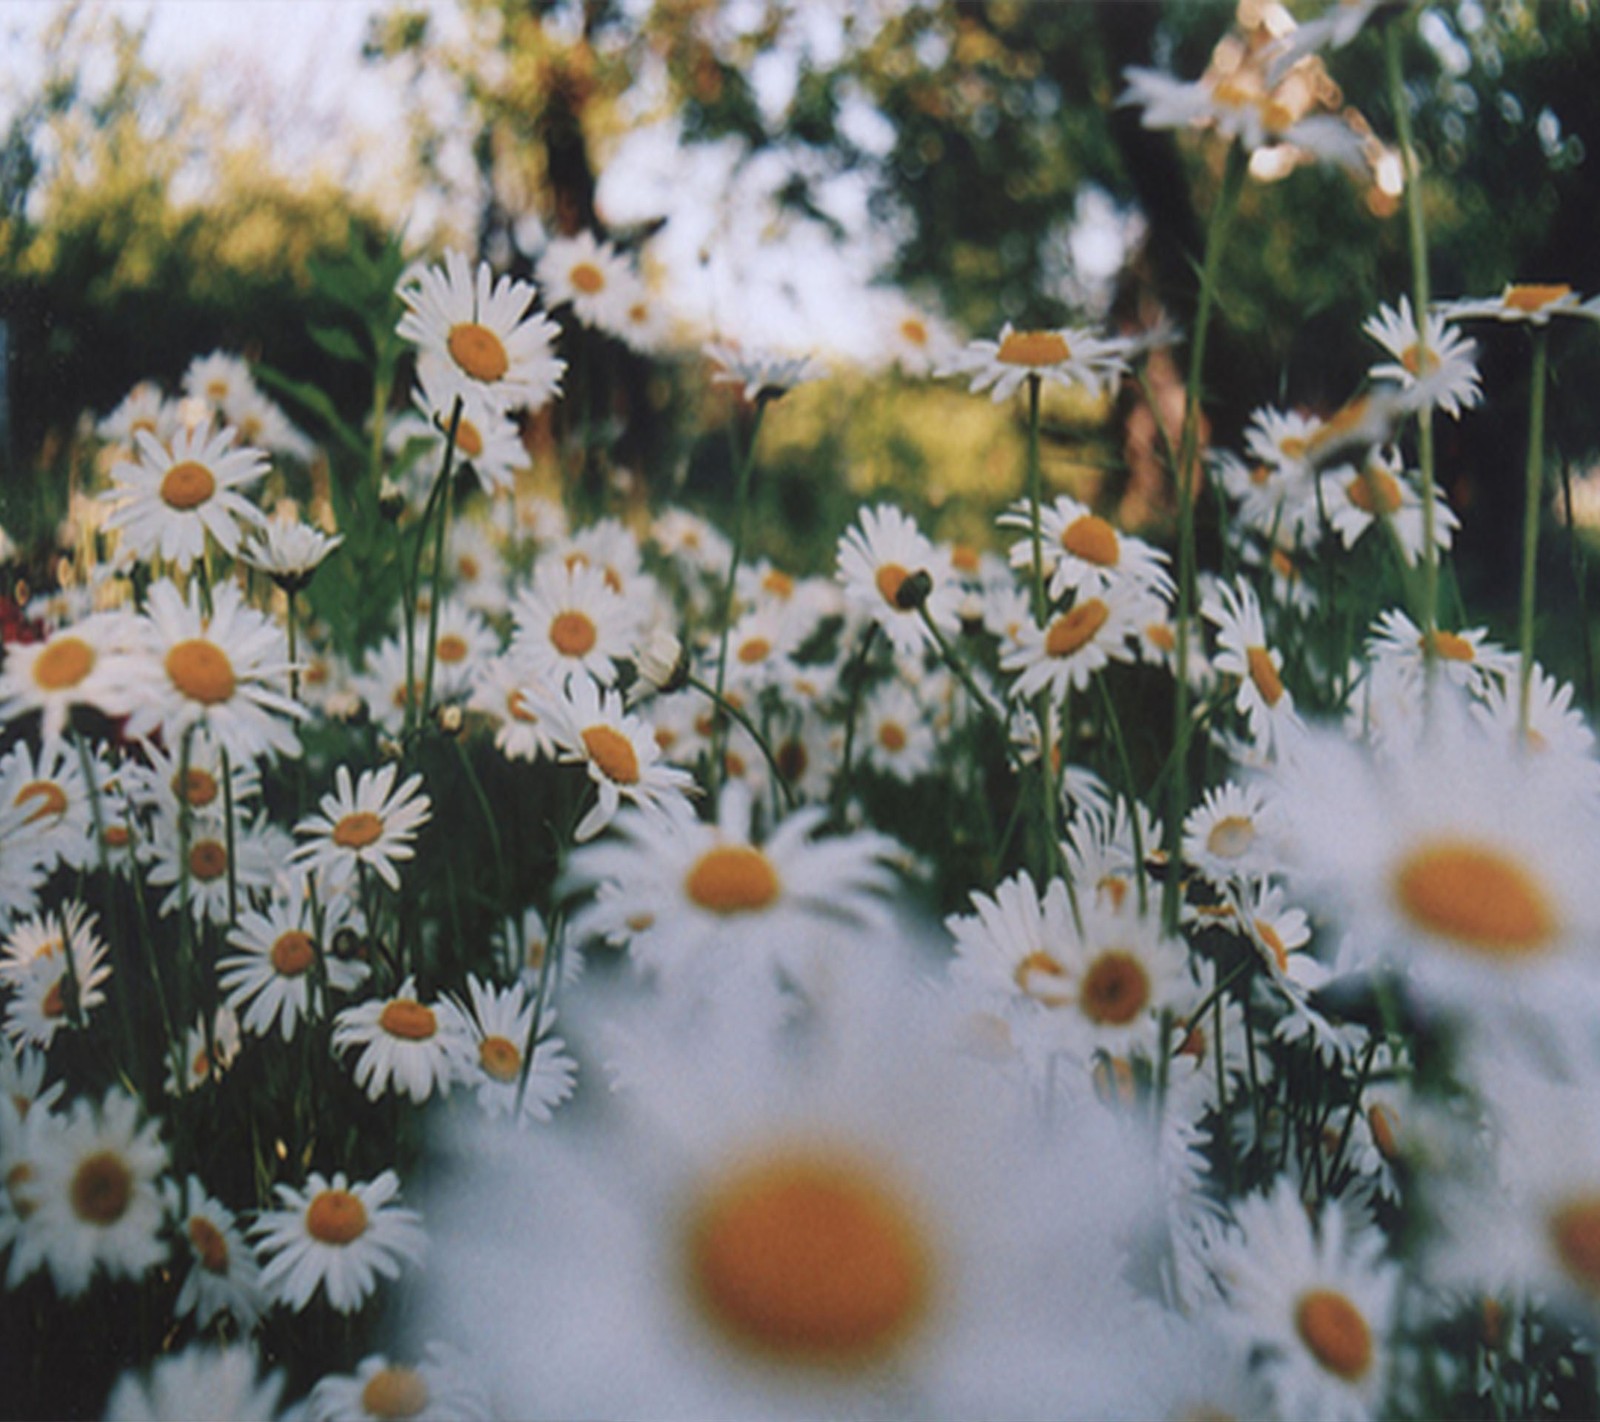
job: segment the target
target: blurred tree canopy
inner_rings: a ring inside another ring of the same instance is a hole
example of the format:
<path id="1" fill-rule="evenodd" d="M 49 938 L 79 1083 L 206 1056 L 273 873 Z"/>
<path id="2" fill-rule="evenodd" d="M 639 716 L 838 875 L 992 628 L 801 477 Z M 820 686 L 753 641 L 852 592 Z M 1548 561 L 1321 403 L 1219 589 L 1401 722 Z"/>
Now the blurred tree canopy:
<path id="1" fill-rule="evenodd" d="M 1192 79 L 1236 17 L 1233 5 L 877 0 L 833 6 L 776 0 L 462 0 L 448 12 L 400 1 L 373 22 L 366 53 L 416 92 L 410 137 L 418 183 L 466 194 L 480 251 L 504 268 L 527 272 L 539 233 L 598 225 L 596 183 L 616 145 L 645 123 L 673 122 L 683 142 L 733 144 L 744 161 L 782 168 L 772 199 L 783 216 L 843 237 L 849 224 L 835 197 L 841 179 L 865 190 L 869 225 L 893 253 L 885 276 L 979 335 L 1004 322 L 1055 322 L 1157 300 L 1182 326 L 1190 319 L 1201 230 L 1217 183 L 1217 150 L 1199 134 L 1146 131 L 1118 98 L 1128 64 L 1157 65 Z M 216 167 L 223 180 L 196 200 L 178 201 L 171 182 L 186 153 L 214 140 L 182 89 L 156 80 L 134 28 L 70 8 L 52 32 L 44 85 L 13 118 L 0 162 L 0 306 L 13 324 L 14 455 L 31 467 L 85 405 L 103 411 L 140 376 L 173 377 L 194 354 L 222 345 L 264 355 L 356 407 L 361 392 L 305 338 L 308 256 L 385 237 L 381 217 L 244 153 Z M 1566 281 L 1587 294 L 1600 289 L 1600 188 L 1590 174 L 1600 139 L 1597 21 L 1581 0 L 1457 0 L 1426 6 L 1406 31 L 1408 94 L 1421 146 L 1436 295 L 1490 294 L 1510 280 Z M 1270 400 L 1331 409 L 1350 394 L 1374 354 L 1359 334 L 1361 318 L 1409 288 L 1403 219 L 1337 170 L 1309 167 L 1249 188 L 1221 287 L 1221 323 L 1209 378 L 1214 430 L 1231 439 L 1255 405 Z M 1473 417 L 1442 429 L 1445 478 L 1459 497 L 1494 509 L 1513 489 L 1520 429 Z M 1600 441 L 1600 413 L 1572 395 L 1597 375 L 1593 341 L 1562 339 L 1551 433 L 1562 455 L 1585 459 Z M 1074 235 L 1089 197 L 1143 227 L 1118 290 L 1096 289 L 1075 254 Z M 1326 61 L 1333 80 L 1380 138 L 1393 137 L 1380 38 L 1372 27 Z M 1481 330 L 1486 384 L 1512 410 L 1525 362 L 1520 331 Z M 114 56 L 113 80 L 91 91 L 82 79 L 89 42 Z M 442 85 L 466 120 L 443 125 L 422 93 Z M 625 244 L 642 242 L 649 228 L 610 234 Z"/>

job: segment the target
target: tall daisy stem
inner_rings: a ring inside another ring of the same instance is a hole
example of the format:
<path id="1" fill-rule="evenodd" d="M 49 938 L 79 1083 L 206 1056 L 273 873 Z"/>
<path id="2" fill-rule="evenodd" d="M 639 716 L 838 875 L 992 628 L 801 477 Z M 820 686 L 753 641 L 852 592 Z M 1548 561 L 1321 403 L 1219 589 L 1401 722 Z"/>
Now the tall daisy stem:
<path id="1" fill-rule="evenodd" d="M 439 508 L 435 530 L 429 620 L 429 628 L 423 692 L 419 714 L 425 718 L 431 710 L 436 658 L 438 623 L 443 592 L 446 533 L 451 509 L 451 480 L 458 433 L 462 417 L 462 402 L 459 395 L 454 402 L 448 428 L 445 450 L 439 476 Z"/>
<path id="2" fill-rule="evenodd" d="M 1036 624 L 1042 629 L 1048 627 L 1049 609 L 1044 572 L 1041 518 L 1043 497 L 1040 437 L 1041 376 L 1032 373 L 1027 378 L 1028 405 L 1027 479 L 1032 579 L 1032 609 Z M 1046 881 L 1062 866 L 1058 837 L 1059 805 L 1057 758 L 1054 742 L 1055 716 L 1048 692 L 1042 691 L 1035 700 L 1035 714 L 1039 723 L 1041 740 L 1040 771 L 1040 818 L 1043 837 L 1041 873 Z"/>
<path id="3" fill-rule="evenodd" d="M 715 688 L 690 674 L 684 684 L 711 699 L 718 718 L 726 717 L 737 723 L 752 737 L 764 758 L 782 795 L 786 808 L 792 812 L 797 803 L 794 790 L 778 761 L 768 739 L 745 712 L 718 692 Z"/>
<path id="4" fill-rule="evenodd" d="M 1519 633 L 1520 678 L 1518 727 L 1520 741 L 1527 741 L 1534 646 L 1534 618 L 1539 527 L 1541 508 L 1544 449 L 1545 396 L 1548 344 L 1548 327 L 1535 328 L 1532 366 L 1530 376 L 1529 414 L 1523 537 L 1523 561 L 1520 602 Z"/>
<path id="5" fill-rule="evenodd" d="M 1222 251 L 1246 172 L 1247 159 L 1236 143 L 1229 149 L 1222 181 L 1209 223 L 1191 347 L 1178 464 L 1174 472 L 1178 513 L 1178 565 L 1175 656 L 1173 767 L 1166 831 L 1168 871 L 1163 885 L 1162 916 L 1166 932 L 1177 933 L 1179 916 L 1181 826 L 1189 806 L 1188 761 L 1190 738 L 1189 644 L 1195 597 L 1196 560 L 1194 466 L 1198 454 L 1204 358 Z"/>

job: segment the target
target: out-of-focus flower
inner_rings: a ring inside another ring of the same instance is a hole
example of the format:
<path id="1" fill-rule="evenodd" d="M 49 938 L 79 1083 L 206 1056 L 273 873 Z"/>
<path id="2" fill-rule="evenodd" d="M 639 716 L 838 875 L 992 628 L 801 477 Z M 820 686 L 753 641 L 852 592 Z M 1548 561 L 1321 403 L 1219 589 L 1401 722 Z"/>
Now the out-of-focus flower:
<path id="1" fill-rule="evenodd" d="M 146 1372 L 125 1371 L 114 1386 L 106 1405 L 105 1422 L 168 1422 L 175 1418 L 205 1418 L 213 1422 L 272 1422 L 279 1416 L 278 1403 L 285 1378 L 280 1370 L 258 1379 L 258 1363 L 253 1349 L 242 1344 L 222 1349 L 193 1345 L 181 1353 L 159 1357 Z"/>
<path id="2" fill-rule="evenodd" d="M 713 377 L 713 383 L 740 386 L 745 400 L 753 403 L 778 398 L 799 385 L 822 378 L 826 371 L 809 356 L 784 356 L 769 352 L 743 349 L 736 344 L 712 342 L 705 345 L 705 353 L 719 368 Z"/>
<path id="3" fill-rule="evenodd" d="M 1097 395 L 1126 372 L 1126 343 L 1118 339 L 1103 339 L 1077 328 L 1019 330 L 1006 323 L 997 340 L 975 340 L 940 367 L 938 374 L 971 376 L 970 389 L 975 392 L 992 388 L 992 397 L 997 403 L 1012 396 L 1029 377 L 1071 388 L 1078 385 Z"/>

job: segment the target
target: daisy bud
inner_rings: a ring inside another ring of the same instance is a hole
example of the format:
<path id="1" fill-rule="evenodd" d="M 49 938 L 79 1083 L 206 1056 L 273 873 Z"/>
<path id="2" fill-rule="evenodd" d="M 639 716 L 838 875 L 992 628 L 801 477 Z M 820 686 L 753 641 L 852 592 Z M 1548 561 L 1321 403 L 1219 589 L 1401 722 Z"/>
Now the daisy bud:
<path id="1" fill-rule="evenodd" d="M 633 699 L 641 699 L 653 693 L 668 693 L 681 689 L 687 680 L 689 666 L 683 645 L 678 637 L 665 628 L 658 628 L 653 632 L 637 658 L 638 681 Z"/>
<path id="2" fill-rule="evenodd" d="M 923 605 L 934 588 L 931 574 L 926 569 L 919 569 L 904 578 L 895 592 L 894 600 L 897 607 L 905 611 L 912 611 Z"/>
<path id="3" fill-rule="evenodd" d="M 445 704 L 438 707 L 434 714 L 434 720 L 439 730 L 444 734 L 452 737 L 458 735 L 462 728 L 464 718 L 462 708 L 454 704 Z"/>
<path id="4" fill-rule="evenodd" d="M 405 511 L 407 502 L 404 492 L 392 479 L 385 477 L 380 484 L 378 502 L 380 514 L 389 522 L 397 522 Z"/>
<path id="5" fill-rule="evenodd" d="M 342 691 L 330 695 L 327 702 L 327 713 L 333 719 L 354 725 L 362 724 L 367 719 L 368 709 L 366 702 L 358 695 L 352 692 Z"/>
<path id="6" fill-rule="evenodd" d="M 362 939 L 354 929 L 344 926 L 337 930 L 333 937 L 331 946 L 334 956 L 342 960 L 354 960 L 366 957 Z"/>

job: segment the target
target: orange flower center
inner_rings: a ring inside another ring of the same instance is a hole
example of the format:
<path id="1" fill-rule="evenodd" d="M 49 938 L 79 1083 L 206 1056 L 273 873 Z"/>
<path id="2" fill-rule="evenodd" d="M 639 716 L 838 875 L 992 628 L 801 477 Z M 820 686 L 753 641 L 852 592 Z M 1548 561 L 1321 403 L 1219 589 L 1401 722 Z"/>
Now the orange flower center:
<path id="1" fill-rule="evenodd" d="M 1573 289 L 1567 284 L 1514 284 L 1508 287 L 1503 297 L 1503 303 L 1507 308 L 1529 314 L 1535 313 L 1545 307 L 1570 295 Z"/>
<path id="2" fill-rule="evenodd" d="M 361 1394 L 361 1407 L 366 1416 L 379 1419 L 392 1419 L 397 1422 L 421 1415 L 429 1406 L 431 1395 L 427 1383 L 416 1370 L 401 1366 L 388 1366 L 375 1373 L 366 1383 Z"/>
<path id="3" fill-rule="evenodd" d="M 512 690 L 507 697 L 507 709 L 513 720 L 528 724 L 537 723 L 538 717 L 530 708 L 525 694 L 520 690 Z"/>
<path id="4" fill-rule="evenodd" d="M 203 882 L 215 881 L 226 873 L 228 862 L 226 847 L 220 842 L 212 839 L 202 839 L 191 846 L 188 858 L 190 872 L 194 878 Z"/>
<path id="5" fill-rule="evenodd" d="M 1418 344 L 1414 343 L 1405 348 L 1399 357 L 1400 363 L 1405 370 L 1414 377 L 1421 375 L 1424 364 L 1424 353 Z M 1436 352 L 1430 349 L 1426 353 L 1426 367 L 1429 372 L 1439 369 L 1440 359 Z"/>
<path id="6" fill-rule="evenodd" d="M 229 1249 L 224 1235 L 211 1221 L 200 1215 L 194 1215 L 187 1221 L 186 1230 L 189 1240 L 202 1267 L 213 1274 L 226 1274 L 229 1262 Z"/>
<path id="7" fill-rule="evenodd" d="M 1592 1293 L 1600 1293 L 1600 1195 L 1590 1195 L 1566 1202 L 1552 1212 L 1548 1220 L 1549 1237 L 1562 1267 L 1575 1282 Z"/>
<path id="8" fill-rule="evenodd" d="M 1136 1019 L 1150 1001 L 1150 982 L 1144 967 L 1134 955 L 1121 949 L 1102 953 L 1089 968 L 1080 987 L 1079 1007 L 1090 1020 L 1100 1025 L 1125 1026 Z"/>
<path id="9" fill-rule="evenodd" d="M 431 1039 L 437 1031 L 437 1019 L 433 1010 L 413 1000 L 403 998 L 394 1000 L 386 1004 L 379 1017 L 379 1027 L 391 1036 L 410 1041 L 423 1041 Z"/>
<path id="10" fill-rule="evenodd" d="M 929 339 L 929 332 L 925 322 L 915 318 L 905 318 L 900 324 L 900 331 L 902 338 L 912 345 L 918 347 L 926 346 Z"/>
<path id="11" fill-rule="evenodd" d="M 927 1310 L 932 1292 L 932 1268 L 923 1231 L 899 1193 L 856 1163 L 795 1152 L 738 1169 L 713 1185 L 699 1201 L 689 1230 L 686 1265 L 695 1295 L 711 1321 L 733 1341 L 778 1361 L 825 1366 L 868 1365 L 883 1358 L 910 1333 Z"/>
<path id="12" fill-rule="evenodd" d="M 522 1053 L 516 1045 L 503 1035 L 486 1036 L 479 1044 L 479 1065 L 492 1080 L 502 1083 L 514 1082 L 519 1079 L 522 1062 Z"/>
<path id="13" fill-rule="evenodd" d="M 1370 465 L 1364 471 L 1350 480 L 1346 487 L 1346 493 L 1352 504 L 1369 515 L 1391 516 L 1401 508 L 1402 492 L 1398 481 L 1386 471 Z"/>
<path id="14" fill-rule="evenodd" d="M 1272 954 L 1279 971 L 1287 973 L 1289 964 L 1289 955 L 1287 947 L 1275 926 L 1269 921 L 1263 918 L 1257 918 L 1253 924 L 1256 934 L 1263 944 Z"/>
<path id="15" fill-rule="evenodd" d="M 1366 1374 L 1372 1363 L 1373 1347 L 1370 1328 L 1359 1310 L 1343 1294 L 1332 1290 L 1320 1289 L 1307 1292 L 1300 1298 L 1295 1315 L 1296 1329 L 1301 1339 L 1322 1367 L 1349 1382 L 1357 1381 Z"/>
<path id="16" fill-rule="evenodd" d="M 447 338 L 447 351 L 460 369 L 473 379 L 488 384 L 495 383 L 505 376 L 509 368 L 509 356 L 499 336 L 489 328 L 478 323 L 469 322 L 457 324 L 451 328 Z"/>
<path id="17" fill-rule="evenodd" d="M 80 684 L 95 666 L 96 653 L 90 645 L 78 637 L 68 635 L 52 639 L 33 661 L 32 674 L 36 685 L 44 691 L 60 691 Z"/>
<path id="18" fill-rule="evenodd" d="M 1467 639 L 1455 633 L 1436 628 L 1429 638 L 1424 638 L 1424 647 L 1431 639 L 1432 651 L 1442 659 L 1472 664 L 1476 659 L 1474 647 Z"/>
<path id="19" fill-rule="evenodd" d="M 878 739 L 882 748 L 891 753 L 903 751 L 908 743 L 908 735 L 904 727 L 894 721 L 885 721 L 879 728 Z"/>
<path id="20" fill-rule="evenodd" d="M 1050 331 L 1013 331 L 1006 334 L 1000 343 L 996 358 L 1000 363 L 1032 367 L 1041 367 L 1059 364 L 1071 358 L 1071 349 L 1061 333 Z"/>
<path id="21" fill-rule="evenodd" d="M 1093 640 L 1109 618 L 1109 609 L 1106 603 L 1096 597 L 1077 604 L 1067 612 L 1054 620 L 1046 634 L 1045 649 L 1049 656 L 1058 658 L 1071 656 Z"/>
<path id="22" fill-rule="evenodd" d="M 592 620 L 584 613 L 576 611 L 567 611 L 559 614 L 552 621 L 549 630 L 550 641 L 562 655 L 570 657 L 583 657 L 593 649 L 598 639 L 598 631 Z"/>
<path id="23" fill-rule="evenodd" d="M 54 1020 L 64 1017 L 66 1013 L 66 980 L 64 975 L 54 981 L 42 1000 L 40 1010 L 45 1018 Z"/>
<path id="24" fill-rule="evenodd" d="M 309 935 L 299 930 L 289 930 L 279 936 L 274 942 L 270 951 L 270 960 L 275 973 L 285 977 L 296 977 L 302 975 L 310 968 L 315 956 L 315 947 Z"/>
<path id="25" fill-rule="evenodd" d="M 315 1196 L 308 1206 L 304 1220 L 307 1233 L 314 1239 L 325 1244 L 341 1246 L 350 1244 L 366 1232 L 368 1221 L 367 1211 L 360 1199 L 348 1190 L 328 1188 Z"/>
<path id="26" fill-rule="evenodd" d="M 1250 678 L 1268 707 L 1275 707 L 1285 694 L 1285 689 L 1278 671 L 1267 649 L 1261 646 L 1253 646 L 1246 649 L 1246 657 Z"/>
<path id="27" fill-rule="evenodd" d="M 766 659 L 770 655 L 772 648 L 768 639 L 757 636 L 748 639 L 742 643 L 737 652 L 738 660 L 747 665 L 755 665 Z"/>
<path id="28" fill-rule="evenodd" d="M 1074 556 L 1098 566 L 1113 567 L 1119 563 L 1120 545 L 1117 533 L 1108 521 L 1095 515 L 1085 513 L 1065 528 L 1060 539 L 1063 548 Z"/>
<path id="29" fill-rule="evenodd" d="M 574 265 L 569 272 L 570 281 L 576 290 L 585 295 L 594 295 L 604 290 L 606 283 L 603 271 L 594 263 L 581 262 Z"/>
<path id="30" fill-rule="evenodd" d="M 468 459 L 475 459 L 482 455 L 484 448 L 483 437 L 473 422 L 463 417 L 457 422 L 456 445 L 459 452 Z"/>
<path id="31" fill-rule="evenodd" d="M 60 818 L 68 809 L 68 797 L 60 785 L 52 781 L 39 780 L 27 783 L 18 792 L 14 798 L 14 806 L 19 808 L 35 800 L 37 804 L 26 817 L 24 824 L 33 824 L 45 819 Z"/>
<path id="32" fill-rule="evenodd" d="M 764 591 L 781 600 L 788 600 L 794 593 L 794 581 L 791 576 L 777 569 L 771 569 L 764 575 L 761 585 Z"/>
<path id="33" fill-rule="evenodd" d="M 724 915 L 764 910 L 777 900 L 781 887 L 776 871 L 762 851 L 751 845 L 718 845 L 703 853 L 692 867 L 685 881 L 685 891 L 692 902 L 705 909 Z"/>
<path id="34" fill-rule="evenodd" d="M 1208 852 L 1220 858 L 1238 858 L 1245 854 L 1254 842 L 1256 832 L 1253 821 L 1244 816 L 1228 816 L 1218 821 L 1207 835 L 1206 844 Z"/>
<path id="35" fill-rule="evenodd" d="M 1391 1162 L 1399 1161 L 1401 1155 L 1398 1131 L 1398 1121 L 1393 1110 L 1382 1104 L 1373 1104 L 1368 1111 L 1368 1122 L 1376 1148 L 1385 1159 Z"/>
<path id="36" fill-rule="evenodd" d="M 174 775 L 171 787 L 175 796 L 186 800 L 191 807 L 201 808 L 214 803 L 221 788 L 213 775 L 203 769 L 191 768 L 185 773 L 180 772 Z"/>
<path id="37" fill-rule="evenodd" d="M 1145 635 L 1150 644 L 1159 651 L 1166 653 L 1175 651 L 1176 641 L 1173 629 L 1169 624 L 1162 622 L 1148 624 L 1145 630 Z"/>
<path id="38" fill-rule="evenodd" d="M 605 724 L 597 724 L 583 730 L 581 738 L 589 758 L 609 780 L 619 784 L 637 784 L 640 778 L 640 767 L 637 754 L 631 741 L 619 731 Z"/>
<path id="39" fill-rule="evenodd" d="M 1015 983 L 1022 992 L 1047 1007 L 1056 1008 L 1069 1004 L 1072 999 L 1066 970 L 1054 956 L 1042 950 L 1035 950 L 1027 955 L 1018 963 L 1013 975 Z"/>
<path id="40" fill-rule="evenodd" d="M 216 705 L 230 700 L 235 690 L 235 675 L 230 661 L 226 654 L 212 642 L 202 637 L 178 642 L 168 651 L 164 660 L 165 671 L 173 685 L 185 696 L 204 705 Z"/>
<path id="41" fill-rule="evenodd" d="M 875 576 L 876 587 L 886 602 L 897 610 L 905 610 L 900 608 L 897 599 L 901 587 L 910 575 L 910 571 L 901 565 L 893 563 L 886 563 L 879 567 Z"/>
<path id="42" fill-rule="evenodd" d="M 79 1163 L 72 1177 L 70 1192 L 72 1208 L 79 1219 L 98 1227 L 111 1227 L 122 1218 L 132 1200 L 135 1182 L 131 1171 L 121 1156 L 112 1150 L 103 1150 L 90 1155 Z"/>
<path id="43" fill-rule="evenodd" d="M 172 466 L 163 476 L 160 487 L 160 496 L 169 507 L 181 511 L 191 510 L 207 502 L 216 492 L 216 480 L 211 471 L 202 464 L 192 461 L 183 461 Z"/>
<path id="44" fill-rule="evenodd" d="M 1545 898 L 1540 885 L 1523 867 L 1494 848 L 1460 839 L 1441 839 L 1427 844 L 1409 854 L 1395 871 L 1392 884 L 1399 908 L 1414 926 L 1468 950 L 1493 958 L 1516 959 L 1546 951 L 1560 930 L 1555 913 Z"/>
<path id="45" fill-rule="evenodd" d="M 334 826 L 331 837 L 333 843 L 343 848 L 359 850 L 376 842 L 383 834 L 384 826 L 381 817 L 370 811 L 356 811 L 342 817 Z"/>

